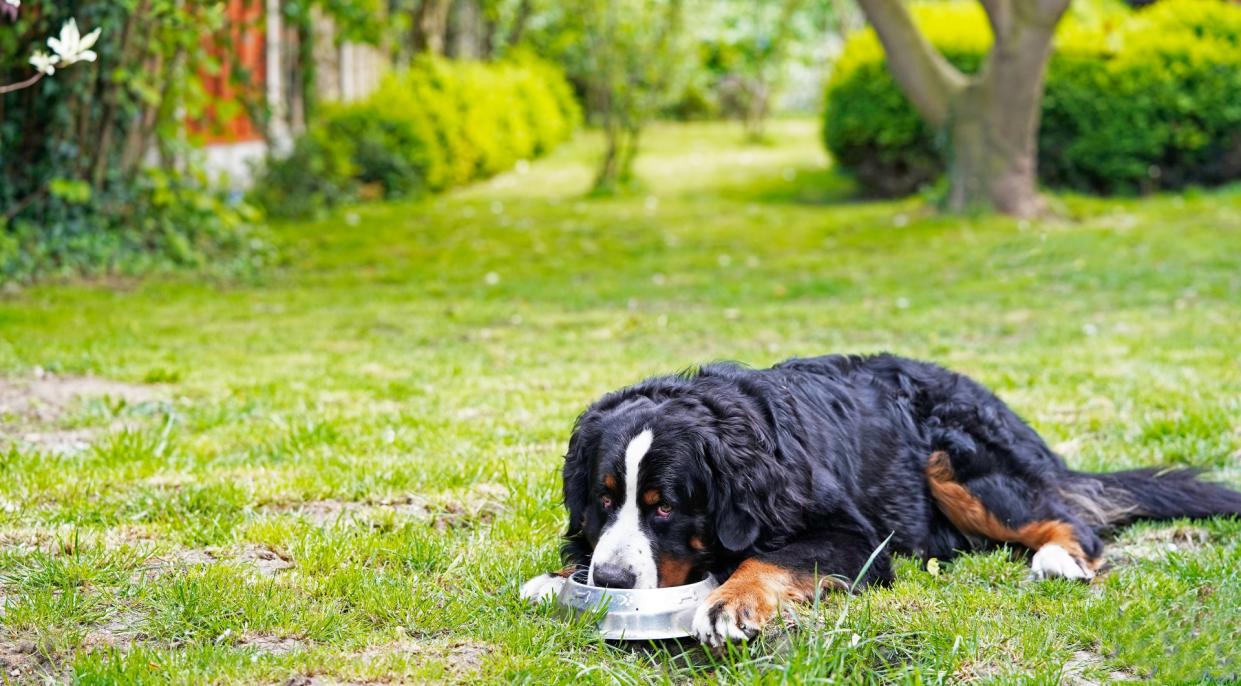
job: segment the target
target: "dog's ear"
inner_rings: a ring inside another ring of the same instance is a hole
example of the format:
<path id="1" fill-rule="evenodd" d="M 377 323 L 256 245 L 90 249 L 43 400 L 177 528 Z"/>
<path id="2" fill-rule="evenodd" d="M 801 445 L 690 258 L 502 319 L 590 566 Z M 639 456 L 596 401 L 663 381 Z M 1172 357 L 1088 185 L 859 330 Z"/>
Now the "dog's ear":
<path id="1" fill-rule="evenodd" d="M 772 450 L 751 430 L 749 434 L 721 429 L 720 423 L 708 427 L 704 440 L 704 458 L 712 483 L 709 504 L 711 515 L 715 517 L 716 536 L 722 546 L 733 552 L 746 551 L 757 542 L 765 527 L 773 527 L 779 520 L 779 515 L 771 510 L 779 498 L 784 479 L 778 470 Z"/>
<path id="2" fill-rule="evenodd" d="M 751 398 L 741 397 L 734 393 L 716 393 L 698 398 L 699 406 L 695 415 L 695 432 L 700 442 L 704 473 L 710 480 L 708 508 L 720 545 L 733 552 L 743 552 L 772 540 L 792 522 L 801 521 L 811 506 L 813 484 L 796 478 L 800 473 L 809 476 L 808 461 L 799 449 L 789 450 L 785 445 L 797 443 L 779 439 L 771 418 L 764 416 L 763 408 Z"/>
<path id="3" fill-rule="evenodd" d="M 730 551 L 738 552 L 751 548 L 760 536 L 760 523 L 750 512 L 743 498 L 738 498 L 730 493 L 725 493 L 720 497 L 715 509 L 717 537 L 722 545 Z"/>
<path id="4" fill-rule="evenodd" d="M 598 415 L 589 410 L 577 418 L 571 435 L 562 472 L 563 498 L 568 516 L 568 521 L 561 553 L 567 562 L 579 563 L 589 556 L 590 545 L 582 532 L 591 496 L 590 478 L 592 456 L 597 453 L 599 436 Z"/>

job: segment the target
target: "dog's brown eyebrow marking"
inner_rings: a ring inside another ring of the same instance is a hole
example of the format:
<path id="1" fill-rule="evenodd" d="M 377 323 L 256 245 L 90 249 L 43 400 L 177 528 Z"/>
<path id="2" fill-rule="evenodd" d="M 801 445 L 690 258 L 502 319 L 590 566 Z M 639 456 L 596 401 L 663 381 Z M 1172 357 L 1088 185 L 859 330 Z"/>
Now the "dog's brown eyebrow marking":
<path id="1" fill-rule="evenodd" d="M 666 557 L 658 563 L 659 586 L 664 587 L 677 586 L 685 584 L 693 567 L 691 560 Z"/>
<path id="2" fill-rule="evenodd" d="M 615 475 L 611 474 L 608 474 L 603 477 L 603 483 L 606 488 L 610 491 L 615 491 L 617 487 L 617 483 Z"/>
<path id="3" fill-rule="evenodd" d="M 644 503 L 649 506 L 653 506 L 661 502 L 662 496 L 658 490 L 650 489 L 643 493 L 642 499 Z"/>

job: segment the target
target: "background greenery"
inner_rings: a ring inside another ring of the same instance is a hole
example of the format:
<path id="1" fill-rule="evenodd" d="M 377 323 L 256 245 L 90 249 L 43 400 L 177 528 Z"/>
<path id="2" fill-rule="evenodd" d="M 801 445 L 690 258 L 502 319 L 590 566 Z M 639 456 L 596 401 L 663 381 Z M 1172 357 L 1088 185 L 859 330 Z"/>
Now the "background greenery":
<path id="1" fill-rule="evenodd" d="M 244 27 L 226 23 L 224 0 L 190 4 L 165 0 L 92 0 L 74 5 L 28 0 L 0 33 L 0 80 L 11 84 L 29 75 L 28 53 L 71 16 L 103 32 L 98 63 L 77 65 L 26 90 L 0 97 L 0 278 L 24 283 L 40 275 L 136 273 L 178 267 L 237 275 L 259 272 L 275 258 L 263 242 L 261 207 L 275 216 L 311 215 L 342 202 L 434 192 L 493 174 L 548 149 L 580 121 L 603 129 L 609 141 L 596 175 L 596 191 L 630 192 L 644 183 L 630 173 L 646 125 L 659 117 L 740 119 L 747 137 L 759 144 L 771 113 L 801 109 L 829 71 L 823 138 L 838 164 L 858 177 L 863 193 L 903 196 L 933 182 L 943 173 L 943 142 L 920 120 L 894 86 L 872 32 L 857 32 L 836 50 L 860 21 L 852 2 L 659 0 L 294 0 L 282 1 L 283 19 L 300 52 L 292 81 L 308 130 L 269 160 L 257 190 L 247 198 L 217 191 L 200 166 L 201 127 L 188 127 L 213 109 L 222 120 L 244 111 L 264 131 L 272 124 L 261 90 L 229 47 Z M 1136 12 L 1117 0 L 1078 0 L 1060 31 L 1050 70 L 1040 143 L 1040 172 L 1046 185 L 1093 193 L 1126 194 L 1229 182 L 1241 173 L 1241 7 L 1221 0 L 1166 0 Z M 343 106 L 315 100 L 316 17 L 332 19 L 338 40 L 372 44 L 391 57 L 396 73 L 366 102 Z M 989 43 L 989 30 L 975 2 L 928 2 L 918 12 L 933 42 L 961 67 L 976 68 Z M 202 81 L 224 72 L 239 97 L 236 102 L 209 103 Z"/>
<path id="2" fill-rule="evenodd" d="M 74 64 L 30 88 L 0 96 L 0 280 L 26 280 L 36 274 L 130 273 L 174 266 L 238 273 L 262 267 L 268 258 L 254 226 L 259 217 L 253 208 L 231 201 L 207 182 L 184 130 L 184 119 L 201 115 L 207 104 L 201 78 L 220 69 L 219 58 L 208 52 L 204 38 L 215 35 L 220 45 L 227 45 L 222 3 L 186 3 L 173 0 L 96 0 L 82 4 L 31 0 L 22 3 L 15 22 L 0 23 L 0 83 L 8 85 L 31 76 L 30 53 L 74 17 L 85 32 L 100 27 L 104 36 L 95 46 L 98 62 Z"/>
<path id="3" fill-rule="evenodd" d="M 1078 469 L 1112 469 L 1146 464 L 1195 465 L 1241 487 L 1241 371 L 1236 343 L 1241 300 L 1241 188 L 1124 200 L 1058 195 L 1059 217 L 1036 221 L 931 215 L 919 200 L 855 202 L 851 182 L 827 170 L 813 120 L 775 122 L 768 147 L 742 145 L 735 124 L 656 125 L 637 169 L 652 190 L 637 196 L 585 199 L 601 139 L 585 135 L 529 166 L 472 186 L 408 202 L 340 208 L 313 222 L 276 224 L 273 239 L 292 262 L 260 283 L 219 286 L 190 276 L 118 281 L 114 287 L 39 285 L 0 299 L 0 366 L 9 384 L 23 383 L 38 365 L 60 383 L 86 376 L 120 381 L 48 418 L 7 413 L 0 431 L 12 445 L 0 452 L 0 659 L 25 665 L 21 674 L 92 683 L 357 683 L 362 682 L 585 683 L 1071 683 L 1133 677 L 1163 683 L 1225 682 L 1240 670 L 1241 522 L 1140 525 L 1121 534 L 1108 555 L 1114 568 L 1093 584 L 1026 582 L 1027 564 L 1002 552 L 966 556 L 931 575 L 910 558 L 898 561 L 898 584 L 849 599 L 835 594 L 801 616 L 805 626 L 713 663 L 697 651 L 627 650 L 518 600 L 519 583 L 559 564 L 557 537 L 563 526 L 558 469 L 572 419 L 593 398 L 629 382 L 716 358 L 765 365 L 793 355 L 884 350 L 939 361 L 993 386 Z M 55 452 L 67 436 L 87 443 L 86 449 Z"/>
<path id="4" fill-rule="evenodd" d="M 1158 3 L 1136 12 L 1117 6 L 1084 4 L 1061 23 L 1048 71 L 1039 142 L 1039 174 L 1046 184 L 1085 192 L 1129 194 L 1196 184 L 1217 184 L 1241 176 L 1241 6 L 1213 0 L 1178 0 Z M 883 51 L 870 29 L 852 35 L 833 71 L 826 98 L 824 138 L 835 160 L 858 177 L 865 191 L 882 195 L 905 195 L 938 178 L 944 170 L 943 143 L 918 116 L 889 76 Z M 991 44 L 991 34 L 981 7 L 974 3 L 920 5 L 916 17 L 927 37 L 956 67 L 975 72 Z"/>
<path id="5" fill-rule="evenodd" d="M 457 62 L 423 56 L 402 73 L 390 75 L 376 91 L 363 101 L 326 107 L 309 130 L 295 141 L 291 153 L 270 158 L 255 185 L 252 197 L 276 216 L 306 216 L 341 202 L 361 198 L 396 198 L 441 190 L 491 176 L 547 152 L 567 138 L 580 122 L 581 112 L 568 83 L 558 67 L 527 54 L 495 63 Z"/>

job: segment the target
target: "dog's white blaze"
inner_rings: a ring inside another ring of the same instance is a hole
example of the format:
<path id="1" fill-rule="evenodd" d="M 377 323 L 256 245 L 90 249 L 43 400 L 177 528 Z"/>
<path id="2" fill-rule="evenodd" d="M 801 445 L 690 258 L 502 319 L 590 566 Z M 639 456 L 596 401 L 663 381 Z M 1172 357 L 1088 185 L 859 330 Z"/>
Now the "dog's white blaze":
<path id="1" fill-rule="evenodd" d="M 617 565 L 632 572 L 636 576 L 634 588 L 655 588 L 658 584 L 657 570 L 650 541 L 640 526 L 638 495 L 638 476 L 641 463 L 651 446 L 654 434 L 648 428 L 630 440 L 625 452 L 625 498 L 615 519 L 603 532 L 593 555 L 587 583 L 594 584 L 594 567 L 596 562 Z"/>

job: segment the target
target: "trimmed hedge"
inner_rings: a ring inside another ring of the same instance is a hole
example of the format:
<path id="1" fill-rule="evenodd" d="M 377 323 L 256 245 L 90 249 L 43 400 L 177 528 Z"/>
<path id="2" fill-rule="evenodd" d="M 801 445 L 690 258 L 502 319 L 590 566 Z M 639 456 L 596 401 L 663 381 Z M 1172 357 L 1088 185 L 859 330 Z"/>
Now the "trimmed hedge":
<path id="1" fill-rule="evenodd" d="M 268 160 L 252 194 L 273 216 L 303 216 L 346 201 L 379 197 L 396 198 L 439 191 L 508 170 L 521 160 L 544 154 L 566 139 L 579 123 L 582 115 L 563 73 L 553 65 L 528 55 L 497 63 L 457 62 L 436 58 L 420 58 L 407 71 L 389 76 L 369 98 L 358 102 L 327 107 L 311 128 L 296 140 L 288 156 Z"/>
<path id="2" fill-rule="evenodd" d="M 1067 16 L 1058 29 L 1055 52 L 1049 64 L 1039 140 L 1039 174 L 1045 184 L 1090 192 L 1127 194 L 1195 184 L 1217 184 L 1241 177 L 1241 6 L 1219 0 L 1166 0 L 1137 12 L 1121 10 L 1089 21 Z M 871 29 L 851 35 L 827 87 L 824 140 L 839 165 L 856 176 L 868 192 L 884 195 L 907 194 L 944 172 L 943 137 L 921 121 L 889 75 L 881 46 Z M 969 73 L 978 70 L 992 41 L 984 13 L 977 4 L 950 3 L 915 7 L 915 18 L 929 40 L 954 64 Z"/>

